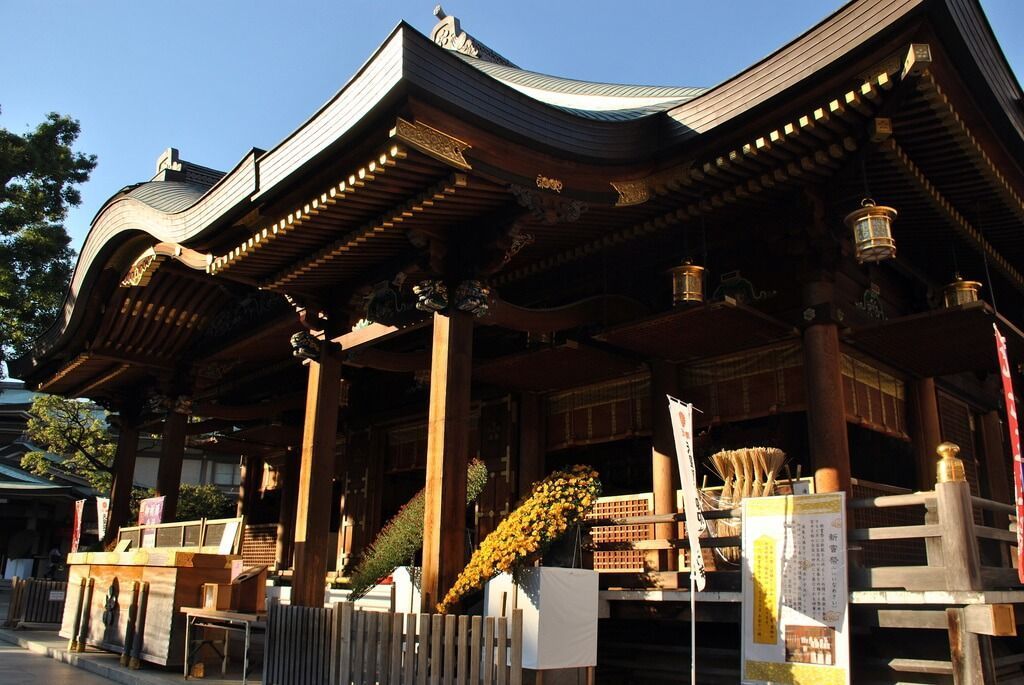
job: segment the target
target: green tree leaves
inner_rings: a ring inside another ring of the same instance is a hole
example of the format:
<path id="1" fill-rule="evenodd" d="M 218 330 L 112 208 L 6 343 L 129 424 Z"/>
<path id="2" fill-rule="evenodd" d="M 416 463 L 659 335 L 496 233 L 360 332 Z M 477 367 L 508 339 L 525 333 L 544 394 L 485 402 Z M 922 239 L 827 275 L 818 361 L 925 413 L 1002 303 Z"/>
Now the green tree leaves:
<path id="1" fill-rule="evenodd" d="M 22 460 L 22 467 L 38 475 L 50 478 L 55 471 L 83 478 L 98 492 L 105 494 L 110 490 L 115 445 L 108 428 L 105 411 L 91 403 L 49 395 L 39 395 L 33 401 L 27 428 L 30 440 L 47 450 L 27 453 Z"/>
<path id="2" fill-rule="evenodd" d="M 73 152 L 72 147 L 80 132 L 79 123 L 74 119 L 51 112 L 44 122 L 21 136 L 0 127 L 0 357 L 23 353 L 54 319 L 63 299 L 70 278 L 74 254 L 64 223 L 69 206 L 77 206 L 82 200 L 76 185 L 86 182 L 96 163 L 95 156 Z"/>

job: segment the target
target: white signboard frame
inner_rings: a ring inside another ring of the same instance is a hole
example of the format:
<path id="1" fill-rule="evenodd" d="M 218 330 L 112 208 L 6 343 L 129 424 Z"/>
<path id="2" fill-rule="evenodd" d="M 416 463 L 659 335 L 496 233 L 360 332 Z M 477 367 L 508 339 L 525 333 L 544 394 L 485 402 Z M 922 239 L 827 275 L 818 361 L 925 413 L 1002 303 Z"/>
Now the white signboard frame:
<path id="1" fill-rule="evenodd" d="M 808 495 L 749 498 L 743 501 L 742 560 L 743 599 L 741 677 L 743 683 L 850 685 L 850 669 L 845 492 Z"/>

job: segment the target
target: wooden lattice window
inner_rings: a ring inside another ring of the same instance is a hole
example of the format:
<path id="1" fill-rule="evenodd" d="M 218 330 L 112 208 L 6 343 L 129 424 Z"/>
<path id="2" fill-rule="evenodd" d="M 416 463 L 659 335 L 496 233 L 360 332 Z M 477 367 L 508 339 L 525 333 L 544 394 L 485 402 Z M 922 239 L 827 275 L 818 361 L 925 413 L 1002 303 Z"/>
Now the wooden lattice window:
<path id="1" fill-rule="evenodd" d="M 647 434 L 650 430 L 650 378 L 647 373 L 623 379 L 605 382 L 550 395 L 546 402 L 546 442 L 548 450 L 606 442 Z"/>
<path id="2" fill-rule="evenodd" d="M 650 492 L 599 498 L 589 518 L 620 518 L 653 514 L 653 496 Z M 593 570 L 600 572 L 645 572 L 645 552 L 638 550 L 623 550 L 621 551 L 594 551 Z M 650 524 L 602 527 L 593 527 L 592 532 L 593 542 L 628 542 L 654 539 L 654 527 Z"/>
<path id="3" fill-rule="evenodd" d="M 859 424 L 869 429 L 903 439 L 907 439 L 905 385 L 904 381 L 866 361 L 843 354 L 841 365 L 846 416 L 848 421 Z"/>

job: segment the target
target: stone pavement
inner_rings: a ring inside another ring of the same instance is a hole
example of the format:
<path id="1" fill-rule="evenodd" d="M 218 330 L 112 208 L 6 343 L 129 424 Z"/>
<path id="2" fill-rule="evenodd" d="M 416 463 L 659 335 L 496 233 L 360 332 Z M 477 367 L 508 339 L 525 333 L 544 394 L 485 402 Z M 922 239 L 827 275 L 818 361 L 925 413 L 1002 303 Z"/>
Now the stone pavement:
<path id="1" fill-rule="evenodd" d="M 0 644 L 0 683 L 7 685 L 76 685 L 107 685 L 110 681 L 104 678 L 80 671 L 72 666 L 41 657 L 14 645 Z"/>

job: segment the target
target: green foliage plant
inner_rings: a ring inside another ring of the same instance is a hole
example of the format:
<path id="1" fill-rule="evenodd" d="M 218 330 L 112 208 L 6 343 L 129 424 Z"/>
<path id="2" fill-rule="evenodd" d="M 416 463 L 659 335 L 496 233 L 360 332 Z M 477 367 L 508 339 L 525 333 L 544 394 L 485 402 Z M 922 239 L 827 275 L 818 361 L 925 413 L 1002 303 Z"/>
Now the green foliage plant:
<path id="1" fill-rule="evenodd" d="M 106 419 L 108 413 L 92 403 L 50 395 L 37 395 L 33 401 L 27 426 L 28 438 L 47 451 L 34 451 L 24 454 L 21 463 L 22 467 L 36 475 L 51 478 L 55 475 L 64 474 L 81 478 L 101 494 L 109 492 L 112 479 L 115 447 Z"/>
<path id="2" fill-rule="evenodd" d="M 354 601 L 365 595 L 372 587 L 391 574 L 400 566 L 410 563 L 423 544 L 425 492 L 422 488 L 392 517 L 364 552 L 360 561 L 352 573 L 349 600 Z M 475 501 L 485 486 L 488 478 L 487 468 L 481 460 L 473 459 L 469 465 L 467 475 L 467 505 Z"/>

